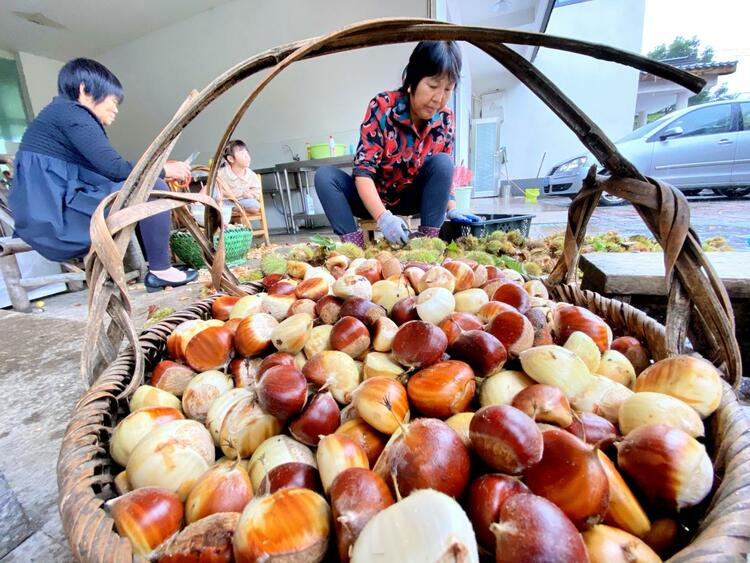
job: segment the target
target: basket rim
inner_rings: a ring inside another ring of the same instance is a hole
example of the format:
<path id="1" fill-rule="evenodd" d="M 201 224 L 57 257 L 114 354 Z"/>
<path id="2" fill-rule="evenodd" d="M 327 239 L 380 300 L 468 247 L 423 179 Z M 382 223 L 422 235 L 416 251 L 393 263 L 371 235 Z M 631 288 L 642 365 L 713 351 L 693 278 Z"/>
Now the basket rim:
<path id="1" fill-rule="evenodd" d="M 68 543 L 77 559 L 84 561 L 132 560 L 133 554 L 129 541 L 114 532 L 114 523 L 103 508 L 104 498 L 94 492 L 93 486 L 105 485 L 115 477 L 109 471 L 109 456 L 99 457 L 102 453 L 102 437 L 110 433 L 117 413 L 116 397 L 126 388 L 135 364 L 135 354 L 128 346 L 101 375 L 78 402 L 72 414 L 62 444 L 57 466 L 59 511 Z M 715 455 L 715 472 L 723 473 L 719 487 L 715 491 L 697 533 L 689 544 L 669 561 L 684 561 L 708 557 L 727 557 L 727 545 L 712 540 L 731 534 L 744 553 L 750 552 L 750 539 L 747 533 L 739 538 L 737 532 L 725 531 L 728 522 L 736 524 L 749 521 L 750 515 L 750 426 L 730 386 L 722 379 L 723 396 L 719 409 L 711 418 L 711 426 L 718 431 Z M 645 340 L 650 347 L 666 337 L 665 328 L 643 312 L 628 304 L 571 286 L 555 286 L 552 290 L 558 300 L 587 307 L 597 314 L 606 310 L 611 316 L 604 317 L 618 329 L 638 329 L 636 336 Z M 177 312 L 144 331 L 139 338 L 147 364 L 151 365 L 163 350 L 168 336 L 181 321 L 209 316 L 212 302 L 222 294 L 215 294 Z M 656 354 L 667 352 L 664 343 L 651 351 Z M 97 540 L 92 542 L 90 526 L 97 529 Z M 256 283 L 249 286 L 250 292 L 261 287 Z"/>

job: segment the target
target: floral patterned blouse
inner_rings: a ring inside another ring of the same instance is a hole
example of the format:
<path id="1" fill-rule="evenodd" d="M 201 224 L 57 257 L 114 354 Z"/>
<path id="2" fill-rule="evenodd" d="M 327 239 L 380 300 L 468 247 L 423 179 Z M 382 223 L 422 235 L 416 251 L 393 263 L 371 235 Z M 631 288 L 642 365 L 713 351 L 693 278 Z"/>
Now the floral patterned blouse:
<path id="1" fill-rule="evenodd" d="M 409 109 L 409 94 L 403 89 L 379 93 L 370 101 L 360 131 L 360 138 L 353 166 L 353 176 L 365 176 L 373 179 L 381 199 L 386 206 L 396 205 L 400 200 L 402 191 L 409 188 L 428 156 L 440 153 L 452 154 L 454 134 L 454 114 L 448 107 L 437 112 L 425 126 L 422 132 L 418 132 L 411 119 Z"/>

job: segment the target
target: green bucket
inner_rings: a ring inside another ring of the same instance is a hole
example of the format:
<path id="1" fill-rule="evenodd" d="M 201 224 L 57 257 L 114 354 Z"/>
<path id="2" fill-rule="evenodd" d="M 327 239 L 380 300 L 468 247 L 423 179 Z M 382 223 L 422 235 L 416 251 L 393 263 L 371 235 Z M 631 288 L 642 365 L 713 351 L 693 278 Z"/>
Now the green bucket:
<path id="1" fill-rule="evenodd" d="M 243 226 L 231 226 L 225 228 L 224 234 L 225 252 L 225 262 L 231 268 L 245 263 L 245 257 L 252 243 L 253 235 L 251 230 Z M 170 245 L 175 255 L 183 262 L 197 269 L 204 267 L 205 263 L 201 250 L 193 236 L 185 230 L 174 230 L 170 236 Z M 214 235 L 214 249 L 218 243 L 218 235 Z"/>

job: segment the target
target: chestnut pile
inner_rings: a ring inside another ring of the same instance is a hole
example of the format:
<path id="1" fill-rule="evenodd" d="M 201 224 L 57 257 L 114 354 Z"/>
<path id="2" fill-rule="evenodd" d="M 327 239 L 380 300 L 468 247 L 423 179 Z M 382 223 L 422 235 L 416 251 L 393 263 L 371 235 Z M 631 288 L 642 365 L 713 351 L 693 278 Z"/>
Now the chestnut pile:
<path id="1" fill-rule="evenodd" d="M 456 258 L 440 265 L 404 264 L 385 251 L 374 259 L 353 259 L 334 254 L 322 268 L 290 261 L 287 278 L 276 274 L 263 279 L 266 292 L 242 297 L 220 296 L 212 303 L 213 319 L 184 321 L 166 340 L 168 358 L 160 362 L 130 400 L 130 414 L 115 427 L 110 443 L 111 457 L 124 468 L 114 481 L 119 495 L 107 503 L 119 533 L 131 541 L 134 552 L 160 562 L 205 561 L 480 561 L 658 561 L 678 549 L 685 538 L 681 511 L 701 504 L 714 486 L 713 468 L 703 443 L 704 419 L 717 409 L 721 398 L 720 374 L 712 364 L 696 357 L 678 356 L 652 363 L 645 345 L 627 334 L 614 339 L 608 323 L 585 308 L 551 301 L 541 281 L 525 281 L 515 272 Z"/>

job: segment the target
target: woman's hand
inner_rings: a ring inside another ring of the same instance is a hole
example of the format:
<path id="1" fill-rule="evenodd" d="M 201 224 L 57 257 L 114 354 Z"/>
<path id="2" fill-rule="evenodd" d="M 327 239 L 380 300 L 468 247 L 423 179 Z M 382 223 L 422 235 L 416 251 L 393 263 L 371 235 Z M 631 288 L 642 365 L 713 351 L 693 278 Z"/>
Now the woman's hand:
<path id="1" fill-rule="evenodd" d="M 182 183 L 185 183 L 189 181 L 191 177 L 191 169 L 190 165 L 183 161 L 167 160 L 164 166 L 165 179 L 172 180 L 177 180 Z"/>
<path id="2" fill-rule="evenodd" d="M 401 246 L 405 245 L 409 239 L 409 234 L 407 225 L 400 217 L 394 216 L 391 212 L 386 210 L 377 220 L 378 227 L 381 231 L 388 242 L 394 245 Z"/>
<path id="3" fill-rule="evenodd" d="M 447 218 L 456 223 L 471 223 L 480 221 L 481 217 L 472 214 L 460 212 L 455 208 L 453 208 L 448 210 L 447 214 Z"/>

